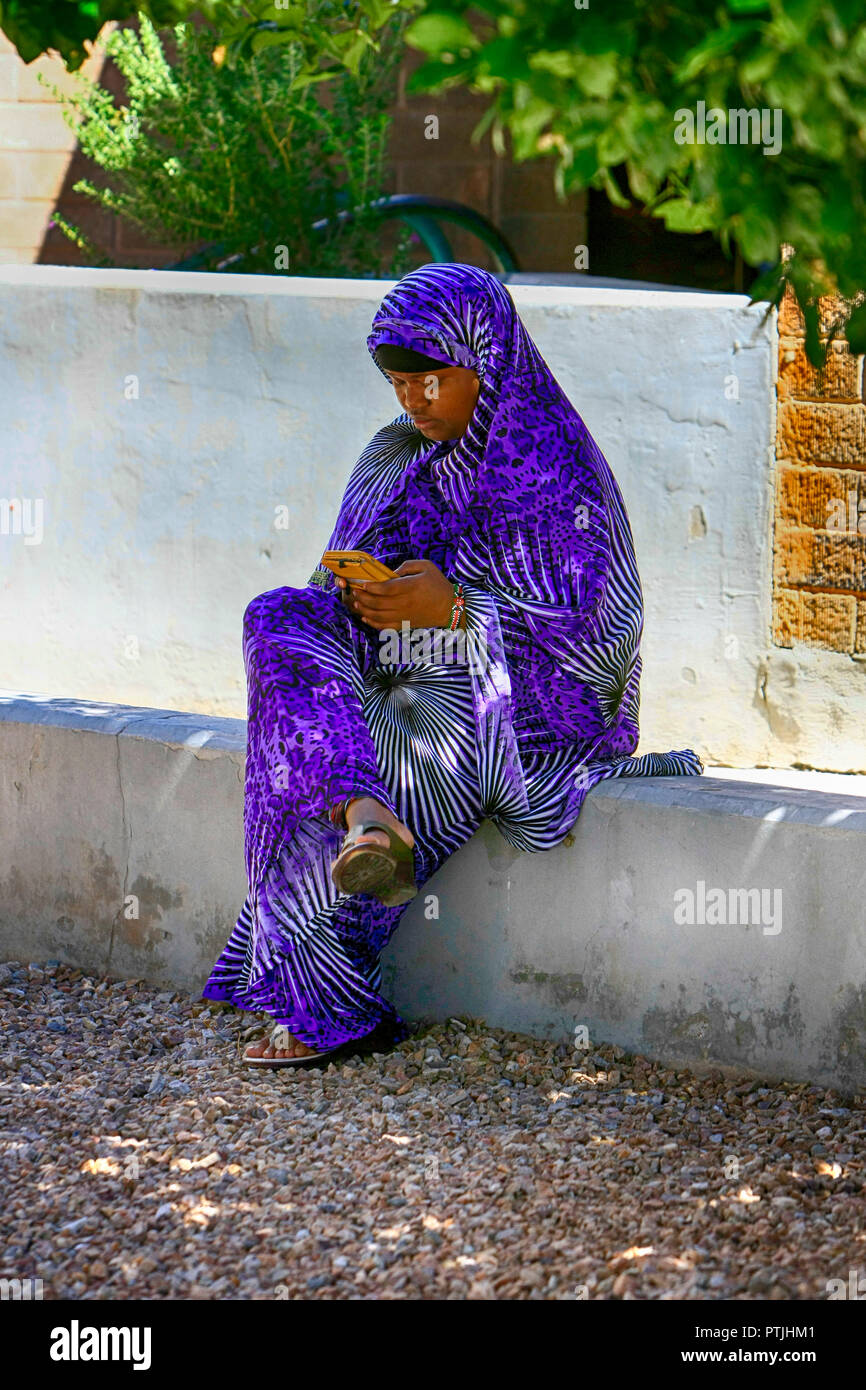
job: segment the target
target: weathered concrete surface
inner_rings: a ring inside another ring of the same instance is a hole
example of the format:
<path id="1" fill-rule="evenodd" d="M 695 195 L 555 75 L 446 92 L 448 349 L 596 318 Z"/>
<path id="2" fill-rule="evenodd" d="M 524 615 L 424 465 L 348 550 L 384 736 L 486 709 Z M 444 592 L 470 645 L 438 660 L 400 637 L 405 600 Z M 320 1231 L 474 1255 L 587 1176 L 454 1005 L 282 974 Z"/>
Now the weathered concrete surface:
<path id="1" fill-rule="evenodd" d="M 612 1041 L 671 1062 L 732 1064 L 780 1077 L 806 1078 L 851 1089 L 866 1084 L 866 792 L 847 778 L 844 792 L 815 791 L 804 773 L 799 787 L 772 785 L 772 773 L 754 773 L 752 783 L 720 777 L 614 780 L 592 790 L 571 842 L 543 855 L 521 855 L 488 825 L 424 887 L 385 955 L 386 988 L 409 1018 L 466 1013 L 541 1036 L 569 1036 L 582 1024 L 592 1041 Z M 0 693 L 0 955 L 23 960 L 57 958 L 94 970 L 192 988 L 200 987 L 237 917 L 246 889 L 242 850 L 244 722 L 174 712 Z M 765 902 L 744 902 L 738 923 L 677 924 L 677 895 L 701 882 L 740 907 L 739 890 L 767 889 Z"/>
<path id="2" fill-rule="evenodd" d="M 6 956 L 55 958 L 118 975 L 190 984 L 202 977 L 204 963 L 229 934 L 242 904 L 245 887 L 242 816 L 245 721 L 207 719 L 177 712 L 27 696 L 12 702 L 0 692 L 0 927 Z"/>
<path id="3" fill-rule="evenodd" d="M 390 282 L 29 266 L 0 268 L 0 417 L 3 421 L 3 496 L 42 505 L 42 541 L 11 531 L 0 539 L 7 651 L 15 650 L 15 667 L 0 674 L 5 685 L 240 717 L 246 714 L 240 626 L 248 599 L 268 588 L 306 582 L 330 533 L 343 482 L 364 444 L 396 412 L 394 397 L 366 353 L 365 340 L 376 307 Z M 642 714 L 644 749 L 695 746 L 709 762 L 866 771 L 866 663 L 799 645 L 788 651 L 771 645 L 770 565 L 777 344 L 776 321 L 744 296 L 516 283 L 511 290 L 527 327 L 611 462 L 630 510 L 646 601 Z"/>
<path id="4" fill-rule="evenodd" d="M 771 1077 L 805 1077 L 853 1088 L 866 1083 L 866 938 L 862 907 L 866 876 L 866 799 L 706 778 L 689 785 L 689 779 L 616 780 L 594 788 L 578 821 L 572 846 L 564 845 L 532 861 L 512 850 L 489 824 L 431 883 L 438 897 L 438 920 L 425 920 L 423 903 L 408 917 L 389 956 L 386 978 L 395 998 L 409 997 L 416 1013 L 442 1016 L 465 1011 L 506 1027 L 562 1037 L 584 1024 L 591 1039 L 603 1039 L 669 1061 L 745 1065 Z M 725 891 L 753 888 L 781 889 L 782 927 L 775 935 L 750 913 L 735 925 L 677 925 L 674 914 L 675 894 L 699 882 Z"/>

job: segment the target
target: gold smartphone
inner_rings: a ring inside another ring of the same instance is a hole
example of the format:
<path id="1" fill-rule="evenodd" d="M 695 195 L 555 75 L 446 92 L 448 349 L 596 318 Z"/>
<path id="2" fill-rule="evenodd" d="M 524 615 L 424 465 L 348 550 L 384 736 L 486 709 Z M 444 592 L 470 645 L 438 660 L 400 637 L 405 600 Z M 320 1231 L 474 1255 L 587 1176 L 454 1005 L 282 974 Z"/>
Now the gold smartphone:
<path id="1" fill-rule="evenodd" d="M 378 582 L 394 578 L 396 574 L 381 562 L 366 552 L 359 550 L 348 550 L 344 551 L 326 551 L 320 563 L 337 576 L 346 579 L 349 583 Z"/>

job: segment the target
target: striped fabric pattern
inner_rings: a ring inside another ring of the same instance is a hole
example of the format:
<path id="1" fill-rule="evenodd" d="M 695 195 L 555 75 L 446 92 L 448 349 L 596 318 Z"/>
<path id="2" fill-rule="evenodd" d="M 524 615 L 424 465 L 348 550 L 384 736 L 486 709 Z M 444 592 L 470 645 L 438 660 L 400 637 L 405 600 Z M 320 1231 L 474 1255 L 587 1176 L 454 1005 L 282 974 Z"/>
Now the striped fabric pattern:
<path id="1" fill-rule="evenodd" d="M 380 635 L 347 613 L 329 570 L 318 568 L 305 589 L 280 588 L 254 598 L 244 616 L 244 655 L 249 693 L 244 842 L 250 890 L 229 941 L 205 987 L 204 996 L 265 1012 L 317 1051 L 362 1036 L 383 1025 L 400 1038 L 406 1026 L 382 994 L 379 955 L 407 908 L 386 908 L 368 895 L 337 895 L 329 874 L 342 839 L 328 818 L 329 806 L 350 795 L 371 795 L 395 812 L 415 835 L 415 878 L 419 887 L 490 817 L 510 844 L 529 853 L 548 850 L 569 833 L 592 786 L 606 777 L 696 775 L 703 767 L 693 750 L 637 755 L 643 600 L 630 526 L 618 485 L 599 448 L 545 364 L 500 281 L 473 266 L 425 265 L 396 284 L 376 313 L 367 348 L 393 343 L 478 372 L 480 383 L 475 412 L 463 437 L 432 446 L 403 413 L 373 436 L 351 473 L 327 549 L 361 548 L 396 568 L 404 559 L 425 558 L 465 585 L 467 630 L 460 661 L 384 658 Z"/>

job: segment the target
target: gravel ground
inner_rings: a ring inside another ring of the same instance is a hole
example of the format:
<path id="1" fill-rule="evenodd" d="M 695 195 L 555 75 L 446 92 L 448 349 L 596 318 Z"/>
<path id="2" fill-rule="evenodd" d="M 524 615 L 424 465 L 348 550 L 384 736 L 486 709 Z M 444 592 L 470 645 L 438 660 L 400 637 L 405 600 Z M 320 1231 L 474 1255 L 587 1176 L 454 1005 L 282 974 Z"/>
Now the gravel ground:
<path id="1" fill-rule="evenodd" d="M 583 1053 L 462 1019 L 423 1028 L 389 1055 L 344 1060 L 324 1071 L 248 1071 L 239 1065 L 239 1051 L 266 1020 L 137 983 L 96 980 L 65 966 L 0 964 L 2 1011 L 0 1182 L 3 1234 L 0 1276 L 42 1278 L 45 1298 L 631 1299 L 826 1299 L 827 1279 L 866 1275 L 866 1189 L 863 1172 L 866 1102 L 809 1085 L 765 1084 L 750 1077 L 672 1071 L 608 1045 Z"/>

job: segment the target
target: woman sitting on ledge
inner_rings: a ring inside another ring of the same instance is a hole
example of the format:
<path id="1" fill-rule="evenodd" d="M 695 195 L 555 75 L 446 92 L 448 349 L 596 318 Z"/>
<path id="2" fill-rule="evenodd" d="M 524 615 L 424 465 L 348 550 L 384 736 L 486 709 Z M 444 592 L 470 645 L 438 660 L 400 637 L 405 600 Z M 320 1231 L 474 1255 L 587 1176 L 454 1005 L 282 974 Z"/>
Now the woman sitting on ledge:
<path id="1" fill-rule="evenodd" d="M 320 566 L 305 589 L 277 588 L 251 600 L 244 617 L 244 657 L 249 688 L 244 840 L 249 889 L 239 920 L 205 987 L 204 997 L 271 1015 L 275 1028 L 244 1054 L 249 1065 L 299 1065 L 364 1042 L 382 1049 L 403 1039 L 409 1031 L 383 994 L 379 957 L 416 890 L 490 817 L 511 844 L 525 851 L 544 851 L 563 841 L 594 783 L 611 776 L 698 774 L 703 766 L 692 750 L 637 756 L 642 596 L 629 523 L 616 481 L 602 453 L 540 356 L 507 290 L 493 275 L 465 264 L 432 264 L 408 274 L 387 294 L 374 318 L 367 348 L 398 396 L 401 413 L 372 438 L 351 474 L 328 548 L 365 550 L 396 571 L 397 578 L 350 587 Z M 413 642 L 449 629 L 463 641 L 458 660 L 437 656 L 445 647 Z"/>

